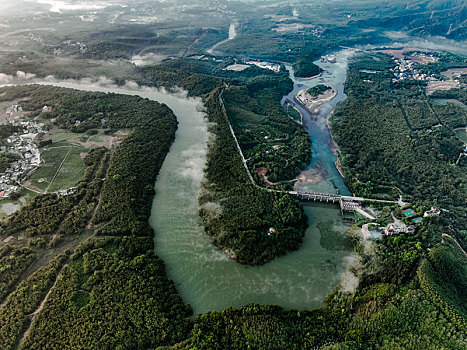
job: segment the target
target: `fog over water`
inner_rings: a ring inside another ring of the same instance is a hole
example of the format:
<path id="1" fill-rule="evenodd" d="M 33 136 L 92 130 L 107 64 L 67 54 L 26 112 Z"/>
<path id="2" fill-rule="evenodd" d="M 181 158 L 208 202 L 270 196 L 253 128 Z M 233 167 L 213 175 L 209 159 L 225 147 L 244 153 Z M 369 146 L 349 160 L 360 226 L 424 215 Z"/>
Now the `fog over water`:
<path id="1" fill-rule="evenodd" d="M 397 31 L 390 31 L 385 33 L 387 37 L 392 40 L 387 45 L 394 48 L 401 47 L 407 47 L 416 48 L 422 50 L 432 50 L 447 51 L 461 55 L 467 55 L 467 41 L 457 41 L 441 37 L 434 36 L 427 38 L 419 38 L 407 35 L 405 32 Z M 367 45 L 363 48 L 373 48 L 381 46 Z"/>

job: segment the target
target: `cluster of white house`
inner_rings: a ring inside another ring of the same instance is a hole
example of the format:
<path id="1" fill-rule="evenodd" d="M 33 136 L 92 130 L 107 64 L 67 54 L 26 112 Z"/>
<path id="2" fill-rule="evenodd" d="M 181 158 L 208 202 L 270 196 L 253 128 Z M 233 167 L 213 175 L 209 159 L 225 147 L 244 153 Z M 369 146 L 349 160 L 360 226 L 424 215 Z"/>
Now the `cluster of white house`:
<path id="1" fill-rule="evenodd" d="M 260 68 L 267 69 L 271 70 L 275 72 L 279 72 L 281 68 L 280 64 L 277 64 L 264 61 L 246 60 L 243 61 L 243 62 L 248 65 L 254 65 Z"/>
<path id="2" fill-rule="evenodd" d="M 394 81 L 409 79 L 424 81 L 438 81 L 434 74 L 419 73 L 416 67 L 417 64 L 418 63 L 409 58 L 410 59 L 395 59 L 396 67 L 393 69 L 395 78 L 393 78 L 393 82 Z M 412 54 L 412 57 L 417 56 L 422 57 L 428 62 L 434 62 L 438 59 L 432 55 L 418 54 Z"/>
<path id="3" fill-rule="evenodd" d="M 5 145 L 0 146 L 0 152 L 17 154 L 21 157 L 9 166 L 4 173 L 0 175 L 0 197 L 8 197 L 12 193 L 17 191 L 19 182 L 31 171 L 39 166 L 41 161 L 40 150 L 34 142 L 37 135 L 44 132 L 42 123 L 38 123 L 34 121 L 19 121 L 15 120 L 7 123 L 17 126 L 23 127 L 22 133 L 15 133 L 7 138 Z M 7 109 L 7 114 L 22 112 L 22 107 L 14 105 Z"/>

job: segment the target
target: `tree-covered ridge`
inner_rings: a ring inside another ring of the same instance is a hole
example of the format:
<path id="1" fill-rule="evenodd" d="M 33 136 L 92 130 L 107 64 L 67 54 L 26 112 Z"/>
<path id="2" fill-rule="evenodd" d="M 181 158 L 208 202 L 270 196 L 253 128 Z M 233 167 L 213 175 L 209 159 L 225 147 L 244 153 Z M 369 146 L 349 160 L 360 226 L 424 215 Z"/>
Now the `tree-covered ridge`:
<path id="1" fill-rule="evenodd" d="M 330 87 L 322 84 L 319 84 L 307 90 L 307 93 L 314 97 L 324 93 L 325 92 L 333 88 Z"/>
<path id="2" fill-rule="evenodd" d="M 216 137 L 209 149 L 205 174 L 205 180 L 202 184 L 202 189 L 199 199 L 200 213 L 207 232 L 212 238 L 214 243 L 240 262 L 250 264 L 259 264 L 267 262 L 276 256 L 297 248 L 302 239 L 306 226 L 306 217 L 300 204 L 287 194 L 276 194 L 254 186 L 250 181 L 243 165 L 234 140 L 229 129 L 227 119 L 220 100 L 220 91 L 216 89 L 205 101 L 210 123 L 210 130 Z"/>
<path id="3" fill-rule="evenodd" d="M 307 78 L 315 76 L 321 73 L 322 69 L 318 66 L 312 62 L 312 57 L 306 57 L 298 59 L 293 65 L 294 71 L 294 73 L 296 77 L 305 78 Z"/>
<path id="4" fill-rule="evenodd" d="M 167 278 L 164 265 L 160 259 L 153 254 L 153 238 L 139 238 L 119 237 L 94 239 L 79 247 L 58 277 L 56 285 L 52 290 L 44 309 L 38 316 L 33 329 L 21 348 L 26 349 L 48 348 L 113 349 L 143 349 L 176 343 L 186 337 L 191 327 L 189 319 L 191 308 L 184 304 L 177 292 L 172 281 Z"/>
<path id="5" fill-rule="evenodd" d="M 108 221 L 110 222 L 99 230 L 100 234 L 107 234 L 118 235 L 123 234 L 152 235 L 148 222 L 151 200 L 154 194 L 153 186 L 158 172 L 174 138 L 177 123 L 175 117 L 168 107 L 139 97 L 125 96 L 110 94 L 102 94 L 80 93 L 72 98 L 68 98 L 58 106 L 55 113 L 59 115 L 56 122 L 61 126 L 75 129 L 75 120 L 83 120 L 79 127 L 88 124 L 100 123 L 105 119 L 105 125 L 112 130 L 131 129 L 130 133 L 119 146 L 117 151 L 111 159 L 99 207 L 93 221 L 96 224 Z"/>
<path id="6" fill-rule="evenodd" d="M 392 60 L 389 56 L 377 55 L 377 61 L 370 56 L 356 57 L 349 69 L 349 76 L 346 83 L 347 99 L 335 112 L 332 119 L 333 136 L 341 149 L 341 160 L 344 166 L 346 183 L 358 194 L 368 196 L 377 191 L 377 186 L 394 186 L 417 201 L 436 202 L 443 206 L 454 206 L 458 208 L 465 205 L 466 191 L 466 160 L 464 156 L 457 162 L 463 146 L 452 129 L 466 117 L 461 108 L 444 109 L 435 107 L 425 94 L 423 83 L 412 81 L 392 82 L 392 73 L 388 70 L 392 65 Z M 376 65 L 382 72 L 375 74 L 369 74 L 361 71 L 370 61 L 372 70 Z"/>
<path id="7" fill-rule="evenodd" d="M 311 154 L 311 146 L 309 137 L 302 127 L 289 118 L 280 104 L 281 98 L 293 88 L 292 82 L 284 71 L 277 73 L 256 67 L 251 67 L 243 71 L 235 72 L 224 69 L 235 61 L 227 59 L 222 62 L 183 60 L 171 61 L 155 66 L 141 68 L 140 71 L 143 76 L 139 82 L 145 85 L 154 85 L 172 88 L 181 87 L 188 90 L 189 95 L 198 96 L 206 96 L 217 87 L 224 86 L 223 92 L 221 96 L 226 108 L 228 117 L 233 127 L 245 157 L 249 159 L 248 165 L 258 184 L 265 186 L 269 185 L 262 176 L 257 173 L 258 168 L 265 168 L 269 181 L 273 184 L 293 180 L 309 161 Z M 291 185 L 289 181 L 281 185 Z"/>
<path id="8" fill-rule="evenodd" d="M 292 180 L 309 163 L 311 156 L 311 142 L 308 135 L 301 126 L 286 116 L 285 112 L 280 103 L 282 97 L 292 90 L 293 85 L 289 78 L 282 76 L 261 76 L 248 79 L 239 84 L 231 86 L 223 92 L 222 97 L 230 121 L 247 162 L 249 168 L 257 183 L 263 186 Z M 257 172 L 262 169 L 266 173 L 269 183 Z M 283 183 L 290 186 L 290 182 Z"/>
<path id="9" fill-rule="evenodd" d="M 436 349 L 443 348 L 462 349 L 467 346 L 464 305 L 466 301 L 462 287 L 467 279 L 462 262 L 465 258 L 459 248 L 442 240 L 442 234 L 453 216 L 440 218 L 426 218 L 416 233 L 383 238 L 370 248 L 356 235 L 351 235 L 361 260 L 359 268 L 354 271 L 360 280 L 358 286 L 351 295 L 339 289 L 327 298 L 324 306 L 318 310 L 296 312 L 268 306 L 253 305 L 197 316 L 191 339 L 176 346 L 188 349 L 234 349 L 238 348 L 291 349 L 323 348 L 330 349 Z M 353 148 L 371 153 L 375 147 L 384 147 L 380 142 L 388 140 L 394 148 L 396 142 L 405 144 L 404 137 L 424 141 L 426 153 L 428 143 L 437 146 L 441 157 L 430 153 L 423 155 L 439 160 L 434 163 L 446 170 L 457 158 L 461 146 L 452 133 L 453 120 L 459 120 L 458 109 L 449 110 L 449 114 L 435 114 L 446 127 L 439 136 L 433 126 L 440 121 L 425 120 L 420 108 L 426 108 L 427 100 L 419 83 L 404 82 L 393 85 L 391 68 L 395 64 L 386 56 L 378 55 L 376 60 L 370 57 L 362 57 L 351 65 L 347 89 L 349 98 L 338 111 L 337 118 L 342 118 L 342 109 L 363 123 L 354 127 L 349 117 L 350 130 L 360 133 L 349 136 Z M 393 159 L 398 153 L 386 147 L 374 156 L 386 155 L 388 159 L 368 163 L 355 157 L 359 171 L 364 174 L 369 165 L 375 180 L 386 174 L 391 177 L 391 181 L 357 182 L 355 189 L 366 195 L 373 195 L 383 188 L 394 188 L 396 193 L 401 189 L 420 203 L 432 203 L 433 198 L 444 198 L 451 211 L 462 211 L 461 200 L 467 198 L 460 192 L 452 199 L 442 193 L 451 185 L 437 182 L 426 201 L 416 193 L 424 182 L 408 188 L 407 181 L 392 169 L 399 158 Z M 365 132 L 375 117 L 378 125 L 367 136 Z M 335 118 L 332 129 L 344 137 L 346 130 L 339 130 Z M 376 75 L 359 71 L 364 68 L 381 70 Z M 462 216 L 453 221 L 457 227 L 462 227 Z M 345 170 L 353 173 L 357 166 L 353 164 Z M 455 186 L 456 173 L 449 173 Z M 422 161 L 414 157 L 408 158 L 413 163 Z M 370 80 L 372 85 L 363 84 L 363 80 Z M 454 255 L 459 262 L 452 264 Z M 399 135 L 402 126 L 407 130 Z M 461 238 L 463 231 L 455 231 Z M 396 95 L 389 97 L 393 88 Z M 425 126 L 432 132 L 422 131 Z M 421 138 L 433 137 L 435 141 Z M 411 147 L 418 144 L 412 140 Z M 393 114 L 385 114 L 389 109 Z M 426 116 L 434 117 L 431 112 Z"/>
<path id="10" fill-rule="evenodd" d="M 462 41 L 467 38 L 465 20 L 467 13 L 467 9 L 463 0 L 448 0 L 444 1 L 422 0 L 413 3 L 406 7 L 404 2 L 397 2 L 390 13 L 380 14 L 370 19 L 349 23 L 358 27 L 366 27 L 390 30 L 403 30 L 414 36 L 444 36 L 448 38 Z"/>
<path id="11" fill-rule="evenodd" d="M 447 316 L 455 322 L 460 329 L 467 330 L 467 256 L 456 246 L 451 237 L 445 236 L 444 239 L 449 241 L 448 245 L 431 250 L 426 260 L 424 260 L 417 272 L 420 282 L 421 287 L 433 303 L 437 305 Z"/>
<path id="12" fill-rule="evenodd" d="M 352 306 L 336 296 L 330 305 L 314 311 L 285 311 L 278 307 L 262 305 L 248 305 L 240 308 L 204 314 L 197 317 L 191 339 L 177 346 L 182 349 L 236 349 L 243 348 L 266 349 L 347 349 L 434 349 L 445 348 L 461 350 L 467 345 L 465 332 L 456 328 L 450 320 L 419 290 L 411 290 L 407 293 L 401 292 L 396 293 L 390 302 L 386 301 L 388 294 L 394 292 L 386 285 L 382 285 L 372 291 L 373 296 L 368 295 L 365 308 L 360 310 L 352 309 L 357 315 L 353 316 L 346 312 Z M 374 296 L 381 291 L 381 297 Z"/>
<path id="13" fill-rule="evenodd" d="M 35 255 L 31 248 L 17 248 L 7 245 L 0 247 L 0 304 L 4 299 L 7 294 L 8 295 L 9 290 L 17 281 L 35 259 Z"/>
<path id="14" fill-rule="evenodd" d="M 4 349 L 13 349 L 17 348 L 25 331 L 29 325 L 34 314 L 39 307 L 41 302 L 54 283 L 57 276 L 67 259 L 67 255 L 59 255 L 48 264 L 29 276 L 20 283 L 14 291 L 10 293 L 4 302 L 2 308 L 0 308 L 0 346 Z"/>
<path id="15" fill-rule="evenodd" d="M 150 85 L 167 84 L 167 88 L 181 87 L 188 90 L 189 96 L 201 96 L 207 109 L 210 133 L 215 136 L 209 146 L 205 175 L 199 200 L 201 217 L 206 230 L 215 244 L 237 261 L 247 264 L 262 264 L 288 251 L 299 248 L 306 226 L 306 219 L 301 204 L 288 195 L 269 192 L 252 185 L 243 164 L 228 125 L 230 121 L 244 153 L 257 148 L 259 157 L 248 162 L 250 171 L 259 185 L 265 180 L 254 171 L 260 167 L 266 167 L 272 180 L 289 180 L 294 178 L 310 157 L 310 141 L 305 131 L 296 123 L 287 117 L 279 101 L 292 87 L 291 81 L 283 73 L 273 74 L 267 70 L 254 68 L 239 72 L 224 71 L 225 63 L 218 63 L 181 60 L 142 68 L 140 83 Z M 271 153 L 272 146 L 283 142 L 285 148 L 277 150 L 281 162 L 277 165 L 273 153 L 264 158 L 267 150 Z M 248 135 L 247 127 L 252 129 L 254 135 Z M 265 139 L 269 132 L 275 137 Z"/>

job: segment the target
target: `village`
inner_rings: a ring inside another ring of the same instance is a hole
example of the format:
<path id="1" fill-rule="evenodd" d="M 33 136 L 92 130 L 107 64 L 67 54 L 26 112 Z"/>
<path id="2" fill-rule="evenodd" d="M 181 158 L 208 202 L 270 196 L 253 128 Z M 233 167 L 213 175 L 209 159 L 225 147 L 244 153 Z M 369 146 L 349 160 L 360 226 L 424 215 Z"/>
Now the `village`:
<path id="1" fill-rule="evenodd" d="M 241 63 L 237 63 L 230 65 L 225 68 L 225 70 L 238 71 L 242 71 L 252 66 L 256 66 L 262 69 L 268 69 L 274 72 L 280 72 L 281 68 L 281 65 L 264 61 L 248 60 L 242 60 Z"/>
<path id="2" fill-rule="evenodd" d="M 399 57 L 395 58 L 396 67 L 392 70 L 394 73 L 395 78 L 393 78 L 393 82 L 401 80 L 409 79 L 423 81 L 436 81 L 440 80 L 433 74 L 420 73 L 417 68 L 417 65 L 422 64 L 435 63 L 440 59 L 432 54 L 418 53 L 413 53 L 409 56 Z"/>
<path id="3" fill-rule="evenodd" d="M 401 81 L 407 79 L 428 82 L 427 90 L 427 94 L 429 94 L 435 90 L 448 90 L 452 88 L 465 87 L 466 84 L 461 84 L 460 77 L 467 72 L 466 68 L 453 68 L 441 73 L 445 77 L 443 78 L 438 75 L 425 73 L 420 70 L 420 65 L 424 65 L 438 62 L 439 58 L 432 53 L 424 53 L 414 52 L 407 56 L 399 56 L 395 57 L 395 62 L 397 66 L 391 70 L 394 72 L 393 82 Z"/>
<path id="4" fill-rule="evenodd" d="M 18 160 L 11 163 L 4 173 L 0 175 L 0 197 L 5 199 L 18 191 L 21 181 L 25 178 L 41 164 L 41 158 L 39 149 L 34 141 L 39 134 L 44 133 L 44 124 L 33 121 L 25 121 L 23 118 L 23 109 L 17 105 L 12 105 L 7 109 L 5 118 L 2 125 L 12 125 L 22 128 L 21 132 L 16 132 L 5 139 L 4 145 L 0 146 L 0 152 L 16 154 L 20 156 Z"/>

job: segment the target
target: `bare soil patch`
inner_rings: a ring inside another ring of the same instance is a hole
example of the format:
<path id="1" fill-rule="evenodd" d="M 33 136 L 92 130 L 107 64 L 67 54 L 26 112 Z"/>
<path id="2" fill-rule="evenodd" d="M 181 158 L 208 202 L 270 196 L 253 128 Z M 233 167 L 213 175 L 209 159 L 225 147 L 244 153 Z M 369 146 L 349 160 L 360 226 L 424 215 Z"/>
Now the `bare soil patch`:
<path id="1" fill-rule="evenodd" d="M 429 81 L 426 88 L 426 94 L 429 95 L 433 93 L 435 91 L 446 91 L 454 88 L 458 88 L 460 85 L 456 82 L 452 80 L 448 80 L 450 81 Z"/>
<path id="2" fill-rule="evenodd" d="M 332 100 L 337 94 L 337 90 L 333 88 L 328 90 L 321 94 L 315 97 L 311 96 L 307 91 L 307 89 L 302 89 L 296 94 L 296 98 L 300 104 L 301 104 L 312 114 L 318 114 L 323 104 Z"/>

